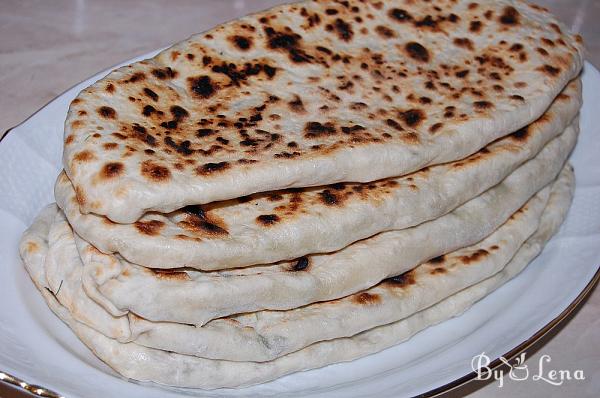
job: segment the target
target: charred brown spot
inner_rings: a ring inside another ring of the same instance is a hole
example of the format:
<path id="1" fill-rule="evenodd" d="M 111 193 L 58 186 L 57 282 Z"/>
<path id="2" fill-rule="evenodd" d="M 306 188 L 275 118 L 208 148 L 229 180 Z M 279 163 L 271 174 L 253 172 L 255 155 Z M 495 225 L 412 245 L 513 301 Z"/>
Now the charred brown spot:
<path id="1" fill-rule="evenodd" d="M 528 126 L 526 126 L 514 132 L 510 135 L 511 138 L 517 141 L 525 141 L 528 137 L 530 134 Z"/>
<path id="2" fill-rule="evenodd" d="M 221 236 L 228 235 L 224 221 L 217 217 L 206 212 L 201 206 L 195 205 L 183 207 L 182 211 L 187 214 L 185 220 L 177 224 L 189 231 L 211 236 Z"/>
<path id="3" fill-rule="evenodd" d="M 513 52 L 517 52 L 522 51 L 524 47 L 523 45 L 519 43 L 514 43 L 509 49 L 509 51 Z"/>
<path id="4" fill-rule="evenodd" d="M 167 136 L 164 140 L 165 144 L 170 147 L 176 150 L 177 153 L 187 156 L 195 152 L 190 148 L 191 142 L 188 140 L 184 140 L 178 143 L 175 141 L 169 136 Z"/>
<path id="5" fill-rule="evenodd" d="M 537 69 L 541 71 L 543 71 L 542 72 L 551 76 L 557 76 L 560 72 L 561 71 L 559 68 L 546 64 L 541 67 Z"/>
<path id="6" fill-rule="evenodd" d="M 395 287 L 402 288 L 416 283 L 414 272 L 412 270 L 396 276 L 384 280 L 384 283 L 390 286 Z"/>
<path id="7" fill-rule="evenodd" d="M 133 224 L 139 232 L 145 235 L 151 236 L 155 236 L 159 234 L 161 229 L 165 226 L 164 222 L 157 220 L 151 220 L 147 221 L 138 221 Z"/>
<path id="8" fill-rule="evenodd" d="M 196 168 L 196 170 L 197 174 L 206 176 L 221 172 L 231 167 L 231 166 L 228 162 L 224 161 L 223 162 L 213 163 L 207 163 L 203 165 Z"/>
<path id="9" fill-rule="evenodd" d="M 395 129 L 395 130 L 402 131 L 404 130 L 402 126 L 396 121 L 392 119 L 387 119 L 386 122 L 387 125 Z"/>
<path id="10" fill-rule="evenodd" d="M 114 142 L 103 143 L 103 148 L 106 150 L 113 150 L 117 148 L 118 146 L 118 144 Z"/>
<path id="11" fill-rule="evenodd" d="M 281 32 L 277 32 L 271 27 L 266 27 L 264 30 L 267 36 L 267 46 L 272 49 L 284 51 L 288 53 L 290 60 L 297 63 L 309 63 L 313 59 L 300 47 L 301 36 L 295 33 Z"/>
<path id="12" fill-rule="evenodd" d="M 469 255 L 461 256 L 460 255 L 459 259 L 463 264 L 468 265 L 474 262 L 480 261 L 481 260 L 485 257 L 489 255 L 488 251 L 484 249 L 480 249 Z"/>
<path id="13" fill-rule="evenodd" d="M 373 305 L 377 304 L 381 302 L 381 297 L 377 294 L 373 294 L 365 292 L 359 294 L 353 295 L 352 301 L 357 304 L 362 305 Z"/>
<path id="14" fill-rule="evenodd" d="M 395 31 L 385 26 L 381 25 L 380 25 L 375 28 L 376 32 L 382 37 L 387 39 L 392 38 L 396 36 Z"/>
<path id="15" fill-rule="evenodd" d="M 523 62 L 527 61 L 528 57 L 526 52 L 520 52 L 518 56 L 519 57 L 519 61 L 522 62 Z"/>
<path id="16" fill-rule="evenodd" d="M 255 139 L 247 138 L 241 141 L 240 140 L 240 145 L 248 147 L 249 146 L 254 147 L 258 146 L 260 141 Z"/>
<path id="17" fill-rule="evenodd" d="M 92 160 L 96 158 L 94 154 L 90 151 L 88 150 L 84 150 L 74 155 L 73 160 L 79 162 L 87 162 Z"/>
<path id="18" fill-rule="evenodd" d="M 430 58 L 429 52 L 425 47 L 420 44 L 416 42 L 410 42 L 405 45 L 405 49 L 408 55 L 412 58 L 420 62 L 429 62 Z"/>
<path id="19" fill-rule="evenodd" d="M 328 189 L 325 190 L 319 193 L 319 195 L 321 202 L 328 206 L 334 206 L 339 204 L 339 200 L 335 193 Z"/>
<path id="20" fill-rule="evenodd" d="M 261 215 L 257 217 L 256 216 L 256 221 L 260 224 L 264 226 L 269 226 L 274 224 L 281 220 L 280 219 L 276 214 L 264 214 L 266 215 Z"/>
<path id="21" fill-rule="evenodd" d="M 451 118 L 455 116 L 455 113 L 456 107 L 452 106 L 448 106 L 444 109 L 445 111 L 443 115 L 446 118 Z"/>
<path id="22" fill-rule="evenodd" d="M 232 83 L 237 86 L 240 86 L 240 82 L 248 79 L 248 77 L 258 75 L 263 69 L 263 65 L 256 63 L 246 63 L 241 67 L 233 63 L 228 63 L 224 62 L 218 65 L 214 65 L 211 69 L 213 72 L 223 74 L 230 78 Z"/>
<path id="23" fill-rule="evenodd" d="M 26 251 L 29 253 L 35 253 L 39 251 L 39 247 L 38 244 L 33 241 L 28 241 L 26 244 Z"/>
<path id="24" fill-rule="evenodd" d="M 408 12 L 402 9 L 397 8 L 393 8 L 388 12 L 388 16 L 392 19 L 398 22 L 405 22 L 410 21 L 414 18 Z"/>
<path id="25" fill-rule="evenodd" d="M 336 129 L 332 122 L 328 122 L 324 123 L 316 122 L 307 122 L 304 129 L 305 133 L 305 137 L 310 138 L 315 138 L 330 135 L 336 134 Z"/>
<path id="26" fill-rule="evenodd" d="M 122 163 L 118 162 L 109 162 L 111 163 L 106 163 L 102 168 L 100 174 L 101 177 L 105 179 L 111 179 L 117 177 L 122 174 L 124 170 L 124 166 Z"/>
<path id="27" fill-rule="evenodd" d="M 453 13 L 452 13 L 448 16 L 448 20 L 453 23 L 455 23 L 459 21 L 460 19 L 461 18 L 457 15 Z"/>
<path id="28" fill-rule="evenodd" d="M 132 137 L 140 140 L 151 146 L 156 146 L 156 138 L 147 132 L 146 128 L 138 124 L 134 124 L 132 127 L 133 133 Z"/>
<path id="29" fill-rule="evenodd" d="M 170 79 L 176 77 L 177 73 L 169 67 L 165 67 L 167 68 L 159 69 L 155 69 L 151 71 L 152 75 L 161 80 Z"/>
<path id="30" fill-rule="evenodd" d="M 84 206 L 87 202 L 86 197 L 83 190 L 80 186 L 76 185 L 74 186 L 75 190 L 75 196 L 77 201 L 80 206 Z"/>
<path id="31" fill-rule="evenodd" d="M 173 280 L 182 281 L 191 280 L 190 276 L 186 272 L 180 271 L 175 271 L 167 269 L 151 269 L 153 275 L 159 279 L 168 280 Z"/>
<path id="32" fill-rule="evenodd" d="M 290 110 L 297 113 L 305 113 L 306 111 L 304 107 L 303 103 L 301 99 L 298 95 L 295 95 L 293 100 L 289 102 L 288 103 Z"/>
<path id="33" fill-rule="evenodd" d="M 206 219 L 206 212 L 201 206 L 197 205 L 191 205 L 184 207 L 182 210 L 183 212 L 189 214 L 187 215 L 192 215 L 202 219 Z"/>
<path id="34" fill-rule="evenodd" d="M 401 113 L 402 121 L 403 119 L 404 123 L 410 127 L 414 127 L 419 125 L 425 118 L 425 115 L 422 110 L 418 109 L 411 109 Z"/>
<path id="35" fill-rule="evenodd" d="M 151 114 L 157 113 L 157 111 L 153 106 L 149 105 L 145 105 L 142 111 L 142 115 L 147 116 L 147 117 L 153 115 Z"/>
<path id="36" fill-rule="evenodd" d="M 105 90 L 109 93 L 111 93 L 111 94 L 115 92 L 115 86 L 111 83 L 110 83 L 106 86 Z"/>
<path id="37" fill-rule="evenodd" d="M 266 64 L 265 64 L 263 65 L 263 69 L 265 73 L 269 78 L 273 78 L 275 75 L 277 71 L 277 68 Z"/>
<path id="38" fill-rule="evenodd" d="M 513 7 L 512 6 L 508 6 L 503 9 L 503 12 L 499 19 L 500 23 L 504 24 L 505 25 L 515 25 L 519 24 L 519 21 L 520 15 L 517 10 Z"/>
<path id="39" fill-rule="evenodd" d="M 97 109 L 98 114 L 103 117 L 109 119 L 115 119 L 117 115 L 116 111 L 112 108 L 107 106 L 102 106 Z"/>
<path id="40" fill-rule="evenodd" d="M 309 259 L 306 257 L 302 257 L 298 259 L 296 263 L 293 267 L 292 270 L 295 271 L 303 271 L 307 269 L 309 265 Z"/>
<path id="41" fill-rule="evenodd" d="M 196 222 L 195 220 L 192 222 L 188 221 L 189 225 L 191 225 L 196 232 L 203 232 L 209 235 L 214 235 L 212 236 L 221 235 L 219 236 L 226 235 L 230 235 L 227 231 L 215 224 L 213 224 L 203 220 Z"/>
<path id="42" fill-rule="evenodd" d="M 159 97 L 154 91 L 148 88 L 144 88 L 143 90 L 144 94 L 150 98 L 154 101 L 158 101 Z"/>
<path id="43" fill-rule="evenodd" d="M 176 121 L 180 121 L 188 117 L 189 115 L 188 111 L 182 107 L 177 105 L 175 105 L 170 107 L 170 111 L 173 117 Z"/>
<path id="44" fill-rule="evenodd" d="M 360 125 L 354 125 L 350 126 L 345 126 L 341 127 L 342 132 L 345 134 L 352 134 L 357 132 L 366 130 L 366 128 Z"/>
<path id="45" fill-rule="evenodd" d="M 197 130 L 197 134 L 196 135 L 201 138 L 204 137 L 210 136 L 216 133 L 216 131 L 212 129 L 208 128 L 202 128 Z"/>
<path id="46" fill-rule="evenodd" d="M 432 258 L 428 261 L 429 263 L 434 264 L 439 264 L 444 262 L 445 260 L 445 256 L 443 255 Z"/>
<path id="47" fill-rule="evenodd" d="M 453 43 L 457 46 L 462 48 L 466 48 L 470 50 L 473 50 L 473 43 L 470 39 L 466 38 L 455 38 L 453 41 Z"/>
<path id="48" fill-rule="evenodd" d="M 217 86 L 208 75 L 201 76 L 192 78 L 188 78 L 189 87 L 195 96 L 206 99 L 212 96 L 217 90 Z"/>
<path id="49" fill-rule="evenodd" d="M 557 46 L 556 45 L 554 41 L 545 37 L 541 38 L 542 43 L 543 43 L 548 46 L 553 47 Z"/>
<path id="50" fill-rule="evenodd" d="M 473 104 L 476 109 L 482 110 L 489 109 L 493 107 L 493 104 L 488 101 L 475 101 Z"/>
<path id="51" fill-rule="evenodd" d="M 455 73 L 455 76 L 459 78 L 464 78 L 468 75 L 470 71 L 466 69 L 464 70 L 462 70 Z"/>
<path id="52" fill-rule="evenodd" d="M 234 44 L 234 46 L 238 48 L 240 50 L 245 51 L 249 50 L 252 46 L 252 38 L 236 35 L 229 37 L 230 42 Z"/>
<path id="53" fill-rule="evenodd" d="M 443 274 L 447 273 L 447 270 L 445 268 L 441 267 L 437 267 L 433 269 L 430 272 L 431 275 Z"/>
<path id="54" fill-rule="evenodd" d="M 85 124 L 85 122 L 81 120 L 73 120 L 75 121 L 71 122 L 71 128 L 74 129 L 82 128 Z"/>
<path id="55" fill-rule="evenodd" d="M 476 21 L 471 21 L 469 27 L 469 31 L 474 32 L 472 33 L 477 33 L 481 31 L 483 25 L 481 21 L 474 20 Z"/>
<path id="56" fill-rule="evenodd" d="M 271 193 L 273 194 L 268 194 L 266 198 L 270 201 L 273 202 L 275 202 L 280 201 L 284 199 L 283 195 L 282 195 L 278 193 Z"/>
<path id="57" fill-rule="evenodd" d="M 144 161 L 141 165 L 141 174 L 146 178 L 154 182 L 164 182 L 168 180 L 171 176 L 170 170 L 166 167 L 157 164 L 150 161 Z"/>
<path id="58" fill-rule="evenodd" d="M 351 25 L 339 18 L 338 17 L 335 21 L 334 26 L 338 36 L 340 39 L 347 42 L 351 40 L 353 35 L 353 31 Z"/>
<path id="59" fill-rule="evenodd" d="M 133 83 L 147 79 L 145 74 L 141 72 L 136 72 L 138 73 L 135 73 L 128 79 L 123 82 L 128 83 Z"/>
<path id="60" fill-rule="evenodd" d="M 435 133 L 440 130 L 443 126 L 443 123 L 438 123 L 440 122 L 433 124 L 429 129 L 429 130 L 431 133 Z"/>

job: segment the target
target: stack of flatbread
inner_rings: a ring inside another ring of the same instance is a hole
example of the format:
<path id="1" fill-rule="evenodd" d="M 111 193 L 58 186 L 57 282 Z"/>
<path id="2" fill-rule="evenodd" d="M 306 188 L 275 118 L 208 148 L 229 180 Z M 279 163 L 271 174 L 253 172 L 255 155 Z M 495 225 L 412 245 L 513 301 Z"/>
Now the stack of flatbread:
<path id="1" fill-rule="evenodd" d="M 538 254 L 563 221 L 573 196 L 574 178 L 567 159 L 577 140 L 580 102 L 581 38 L 571 34 L 544 9 L 518 1 L 334 1 L 322 0 L 281 6 L 216 27 L 173 46 L 153 58 L 120 68 L 81 92 L 71 105 L 65 125 L 64 168 L 55 185 L 56 203 L 44 209 L 24 236 L 20 249 L 26 268 L 52 310 L 105 362 L 127 378 L 191 388 L 240 387 L 268 381 L 289 373 L 359 358 L 404 341 L 420 330 L 457 315 L 520 272 Z"/>

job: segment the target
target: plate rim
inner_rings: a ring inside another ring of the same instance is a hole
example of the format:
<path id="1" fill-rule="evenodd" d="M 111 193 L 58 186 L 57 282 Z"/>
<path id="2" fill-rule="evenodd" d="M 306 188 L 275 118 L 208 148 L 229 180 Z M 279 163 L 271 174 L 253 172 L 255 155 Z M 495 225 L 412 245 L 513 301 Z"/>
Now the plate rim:
<path id="1" fill-rule="evenodd" d="M 563 324 L 567 317 L 577 309 L 583 306 L 583 302 L 592 292 L 600 281 L 600 264 L 592 277 L 569 305 L 555 317 L 528 338 L 504 354 L 492 360 L 488 366 L 492 370 L 498 368 L 504 363 L 501 358 L 509 361 L 521 354 L 551 331 Z M 171 46 L 167 46 L 131 57 L 127 60 L 119 62 L 72 85 L 45 103 L 19 123 L 5 130 L 0 136 L 0 144 L 13 131 L 24 124 L 54 101 L 79 85 L 96 76 L 101 76 L 113 70 L 121 65 L 127 64 L 138 58 L 144 58 Z M 53 398 L 64 398 L 66 397 L 44 386 L 29 383 L 23 379 L 13 375 L 0 369 L 0 383 L 11 386 L 17 390 L 40 397 Z M 477 371 L 472 371 L 462 376 L 435 388 L 414 396 L 411 398 L 428 398 L 437 397 L 463 386 L 475 380 L 477 376 Z M 586 59 L 583 65 L 590 67 L 600 74 L 600 70 L 592 63 Z"/>

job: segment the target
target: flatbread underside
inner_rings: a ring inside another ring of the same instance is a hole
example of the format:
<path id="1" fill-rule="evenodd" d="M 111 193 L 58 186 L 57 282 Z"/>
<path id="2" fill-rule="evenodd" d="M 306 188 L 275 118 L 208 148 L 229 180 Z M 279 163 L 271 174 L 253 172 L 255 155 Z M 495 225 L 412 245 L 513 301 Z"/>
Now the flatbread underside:
<path id="1" fill-rule="evenodd" d="M 155 57 L 119 69 L 82 91 L 71 104 L 65 125 L 64 167 L 75 188 L 81 210 L 107 216 L 115 222 L 132 223 L 148 211 L 169 212 L 186 206 L 236 198 L 253 193 L 296 187 L 316 186 L 348 181 L 367 182 L 409 173 L 427 166 L 462 159 L 495 140 L 519 129 L 539 118 L 567 83 L 578 75 L 583 63 L 581 38 L 572 34 L 546 10 L 515 0 L 480 0 L 475 8 L 468 0 L 406 3 L 402 1 L 368 2 L 352 0 L 347 2 L 311 1 L 286 5 L 232 21 L 173 46 Z"/>
<path id="2" fill-rule="evenodd" d="M 386 278 L 403 273 L 432 258 L 476 243 L 490 234 L 501 225 L 533 195 L 557 176 L 576 142 L 578 127 L 576 123 L 548 144 L 536 157 L 523 164 L 498 185 L 444 216 L 408 229 L 386 232 L 356 243 L 334 253 L 309 256 L 294 263 L 282 263 L 209 273 L 179 270 L 168 272 L 136 266 L 116 256 L 102 254 L 81 240 L 79 250 L 84 263 L 83 281 L 87 294 L 114 315 L 118 316 L 130 311 L 146 319 L 157 321 L 169 321 L 201 325 L 212 319 L 238 313 L 252 312 L 265 309 L 280 310 L 295 308 L 315 302 L 336 299 L 371 287 Z"/>
<path id="3" fill-rule="evenodd" d="M 581 83 L 578 79 L 571 82 L 554 101 L 548 110 L 535 122 L 492 144 L 465 159 L 432 167 L 401 177 L 382 180 L 367 184 L 349 183 L 330 186 L 264 193 L 226 202 L 220 202 L 202 206 L 191 206 L 169 214 L 149 213 L 133 224 L 116 224 L 101 216 L 81 213 L 73 185 L 64 173 L 59 176 L 55 190 L 56 201 L 63 210 L 77 234 L 104 253 L 118 253 L 130 262 L 154 268 L 191 267 L 206 270 L 233 268 L 297 258 L 312 253 L 327 253 L 341 249 L 354 242 L 388 230 L 404 229 L 441 216 L 500 182 L 517 167 L 537 154 L 545 144 L 558 135 L 572 122 L 581 104 Z"/>
<path id="4" fill-rule="evenodd" d="M 574 184 L 572 171 L 568 165 L 560 179 L 555 183 L 547 206 L 542 216 L 538 230 L 524 244 L 505 268 L 493 276 L 403 320 L 369 330 L 349 338 L 342 338 L 314 344 L 302 350 L 265 363 L 219 361 L 172 353 L 143 347 L 134 343 L 121 344 L 74 320 L 67 309 L 59 304 L 44 282 L 43 263 L 48 247 L 47 238 L 51 223 L 58 209 L 53 206 L 46 208 L 25 234 L 20 246 L 20 250 L 24 263 L 34 282 L 51 308 L 80 338 L 100 358 L 125 377 L 180 387 L 211 389 L 226 387 L 239 387 L 265 382 L 293 372 L 321 367 L 332 363 L 352 360 L 382 350 L 405 340 L 426 327 L 460 314 L 478 300 L 484 297 L 518 273 L 540 252 L 545 244 L 558 229 L 564 218 L 571 202 Z"/>

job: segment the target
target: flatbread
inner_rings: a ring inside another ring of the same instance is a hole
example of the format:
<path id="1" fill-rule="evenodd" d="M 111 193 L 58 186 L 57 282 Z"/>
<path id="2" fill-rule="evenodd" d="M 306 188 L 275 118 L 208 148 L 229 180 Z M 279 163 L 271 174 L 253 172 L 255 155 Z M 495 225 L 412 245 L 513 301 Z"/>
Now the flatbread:
<path id="1" fill-rule="evenodd" d="M 321 367 L 332 363 L 352 360 L 382 350 L 405 340 L 426 327 L 460 314 L 478 300 L 484 297 L 518 273 L 538 254 L 563 221 L 572 199 L 574 184 L 572 171 L 569 166 L 554 187 L 536 233 L 528 239 L 504 269 L 493 276 L 404 319 L 360 333 L 354 336 L 317 343 L 301 350 L 269 362 L 260 363 L 212 360 L 147 348 L 134 343 L 122 344 L 76 321 L 65 307 L 61 306 L 45 283 L 43 263 L 48 249 L 47 237 L 50 225 L 58 209 L 53 206 L 46 208 L 23 237 L 20 250 L 24 263 L 34 282 L 51 308 L 79 337 L 95 354 L 123 376 L 134 379 L 181 387 L 210 389 L 225 387 L 239 387 L 265 382 L 293 372 Z"/>
<path id="2" fill-rule="evenodd" d="M 103 254 L 82 240 L 78 240 L 79 251 L 84 263 L 83 281 L 87 294 L 117 317 L 129 311 L 152 321 L 169 321 L 201 325 L 212 319 L 238 313 L 252 312 L 265 309 L 282 310 L 294 308 L 314 302 L 337 299 L 368 288 L 389 277 L 403 273 L 432 258 L 476 243 L 490 234 L 501 225 L 534 194 L 555 179 L 576 142 L 578 125 L 570 127 L 560 136 L 551 141 L 536 157 L 522 165 L 498 185 L 444 216 L 408 229 L 386 232 L 353 244 L 335 253 L 308 256 L 295 261 L 208 273 L 182 269 L 171 271 L 150 269 L 132 264 L 117 256 Z"/>
<path id="3" fill-rule="evenodd" d="M 482 150 L 465 159 L 428 168 L 403 177 L 387 179 L 368 184 L 350 183 L 257 194 L 237 200 L 190 207 L 169 214 L 149 213 L 133 224 L 116 224 L 102 216 L 81 213 L 72 184 L 64 173 L 59 176 L 55 189 L 56 201 L 63 210 L 77 234 L 104 253 L 117 252 L 130 262 L 154 268 L 191 267 L 204 270 L 232 268 L 296 258 L 312 253 L 325 253 L 339 250 L 353 242 L 366 238 L 383 231 L 407 228 L 441 216 L 498 183 L 522 163 L 536 155 L 544 145 L 563 131 L 576 115 L 581 104 L 581 84 L 578 78 L 569 84 L 540 118 L 526 127 L 487 146 Z"/>
<path id="4" fill-rule="evenodd" d="M 539 7 L 512 0 L 482 0 L 473 6 L 471 1 L 409 2 L 402 1 L 368 2 L 353 0 L 347 2 L 313 1 L 281 6 L 221 25 L 167 49 L 154 58 L 120 68 L 81 92 L 71 105 L 65 125 L 64 168 L 73 183 L 82 212 L 105 215 L 115 222 L 132 223 L 149 211 L 170 212 L 183 207 L 240 197 L 251 193 L 352 181 L 367 182 L 405 174 L 436 164 L 464 158 L 498 138 L 511 133 L 539 118 L 566 84 L 578 74 L 582 65 L 581 37 L 571 35 L 551 14 Z"/>
<path id="5" fill-rule="evenodd" d="M 303 348 L 319 341 L 352 336 L 365 330 L 402 319 L 443 299 L 500 271 L 510 260 L 526 239 L 537 230 L 541 215 L 547 203 L 550 192 L 549 186 L 540 191 L 493 233 L 476 244 L 438 257 L 399 276 L 385 280 L 373 287 L 337 300 L 316 303 L 286 311 L 263 311 L 214 320 L 201 327 L 171 322 L 150 322 L 130 312 L 128 326 L 122 327 L 128 320 L 125 316 L 114 318 L 86 295 L 81 279 L 83 265 L 79 257 L 72 231 L 62 212 L 58 212 L 50 229 L 48 254 L 45 263 L 48 286 L 60 303 L 67 308 L 76 320 L 106 335 L 123 342 L 131 340 L 148 347 L 206 358 L 240 361 L 268 361 Z"/>

